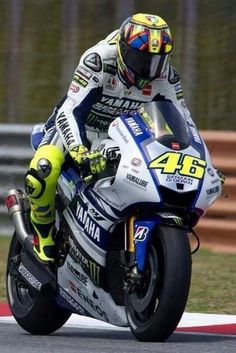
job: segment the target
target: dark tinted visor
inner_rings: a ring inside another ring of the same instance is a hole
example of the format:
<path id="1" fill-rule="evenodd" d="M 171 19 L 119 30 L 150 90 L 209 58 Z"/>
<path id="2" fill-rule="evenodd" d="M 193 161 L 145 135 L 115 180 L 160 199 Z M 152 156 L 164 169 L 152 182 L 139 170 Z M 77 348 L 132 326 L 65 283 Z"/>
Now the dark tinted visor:
<path id="1" fill-rule="evenodd" d="M 121 38 L 120 43 L 120 47 L 122 58 L 124 62 L 130 70 L 143 79 L 147 79 L 148 80 L 153 79 L 160 76 L 162 70 L 165 65 L 168 58 L 168 54 L 151 54 L 147 52 L 143 52 L 134 48 L 129 45 L 123 40 Z"/>

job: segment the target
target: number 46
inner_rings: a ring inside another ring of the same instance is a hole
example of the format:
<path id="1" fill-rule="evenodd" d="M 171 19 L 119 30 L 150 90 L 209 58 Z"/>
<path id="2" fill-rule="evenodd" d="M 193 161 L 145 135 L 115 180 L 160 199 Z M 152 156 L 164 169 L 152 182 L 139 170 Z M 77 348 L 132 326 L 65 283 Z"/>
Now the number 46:
<path id="1" fill-rule="evenodd" d="M 194 178 L 200 179 L 203 177 L 206 165 L 206 161 L 196 157 L 188 155 L 182 155 L 182 153 L 167 152 L 150 162 L 149 167 L 151 169 L 161 169 L 163 173 L 172 174 L 176 173 L 177 170 L 180 175 L 193 177 Z"/>

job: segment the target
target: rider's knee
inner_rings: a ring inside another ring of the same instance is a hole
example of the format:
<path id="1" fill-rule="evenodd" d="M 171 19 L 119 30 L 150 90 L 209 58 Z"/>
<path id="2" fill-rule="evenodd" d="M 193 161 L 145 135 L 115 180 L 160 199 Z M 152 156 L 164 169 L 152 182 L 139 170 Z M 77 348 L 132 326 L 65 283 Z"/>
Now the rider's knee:
<path id="1" fill-rule="evenodd" d="M 25 180 L 25 188 L 28 195 L 33 198 L 37 199 L 41 197 L 44 193 L 46 189 L 53 188 L 56 184 L 56 183 L 61 171 L 61 167 L 64 161 L 64 155 L 60 149 L 53 145 L 47 145 L 39 148 L 36 152 L 30 164 L 30 167 L 26 175 Z"/>

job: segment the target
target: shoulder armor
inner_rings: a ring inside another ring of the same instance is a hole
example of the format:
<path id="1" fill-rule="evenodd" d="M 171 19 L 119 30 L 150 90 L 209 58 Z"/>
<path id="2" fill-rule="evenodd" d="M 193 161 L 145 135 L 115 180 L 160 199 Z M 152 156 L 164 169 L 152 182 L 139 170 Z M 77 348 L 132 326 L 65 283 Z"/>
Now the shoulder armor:
<path id="1" fill-rule="evenodd" d="M 170 84 L 175 84 L 180 81 L 180 77 L 178 73 L 174 67 L 172 66 L 169 67 L 168 80 Z"/>
<path id="2" fill-rule="evenodd" d="M 96 72 L 100 72 L 102 69 L 102 62 L 101 58 L 99 54 L 95 52 L 88 54 L 83 60 L 84 65 L 88 67 L 90 69 Z"/>

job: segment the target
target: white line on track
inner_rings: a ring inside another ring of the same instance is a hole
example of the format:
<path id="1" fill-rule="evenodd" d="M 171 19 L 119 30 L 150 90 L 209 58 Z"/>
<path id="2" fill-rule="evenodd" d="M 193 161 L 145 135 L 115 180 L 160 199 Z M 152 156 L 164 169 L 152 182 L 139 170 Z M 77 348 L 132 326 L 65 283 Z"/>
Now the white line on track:
<path id="1" fill-rule="evenodd" d="M 178 326 L 179 327 L 191 327 L 208 326 L 217 325 L 236 324 L 236 315 L 224 315 L 212 314 L 190 313 L 184 313 L 182 318 Z M 75 315 L 77 314 L 72 314 L 70 318 L 64 326 L 76 327 L 83 328 L 104 329 L 113 330 L 122 330 L 126 331 L 130 329 L 123 327 L 119 327 L 94 319 L 83 316 Z M 0 323 L 16 323 L 15 319 L 11 316 L 5 317 L 0 317 Z"/>

